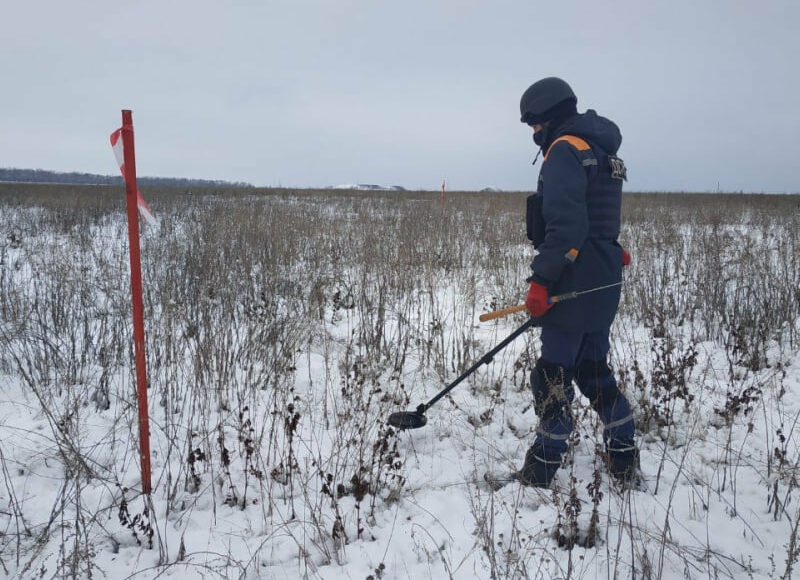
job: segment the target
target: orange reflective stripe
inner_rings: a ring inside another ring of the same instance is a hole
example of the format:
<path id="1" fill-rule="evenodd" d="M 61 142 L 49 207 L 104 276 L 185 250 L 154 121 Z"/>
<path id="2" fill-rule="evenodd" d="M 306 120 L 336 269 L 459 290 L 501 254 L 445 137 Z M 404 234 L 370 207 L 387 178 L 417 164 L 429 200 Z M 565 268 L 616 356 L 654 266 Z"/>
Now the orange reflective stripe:
<path id="1" fill-rule="evenodd" d="M 548 149 L 544 156 L 544 161 L 546 161 L 550 152 L 555 144 L 561 141 L 565 141 L 580 151 L 590 150 L 591 148 L 587 142 L 581 138 L 569 135 L 565 135 L 555 140 Z"/>

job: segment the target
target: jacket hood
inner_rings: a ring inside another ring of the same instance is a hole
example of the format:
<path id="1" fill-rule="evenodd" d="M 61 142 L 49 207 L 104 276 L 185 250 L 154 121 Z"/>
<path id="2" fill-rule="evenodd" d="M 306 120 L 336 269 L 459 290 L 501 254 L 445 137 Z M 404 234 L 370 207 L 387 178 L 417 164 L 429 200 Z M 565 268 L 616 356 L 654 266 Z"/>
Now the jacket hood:
<path id="1" fill-rule="evenodd" d="M 563 135 L 572 135 L 583 138 L 600 147 L 608 154 L 615 155 L 620 147 L 622 140 L 621 132 L 615 123 L 608 119 L 598 115 L 595 111 L 590 109 L 584 113 L 576 115 L 565 122 L 558 129 L 556 137 Z"/>

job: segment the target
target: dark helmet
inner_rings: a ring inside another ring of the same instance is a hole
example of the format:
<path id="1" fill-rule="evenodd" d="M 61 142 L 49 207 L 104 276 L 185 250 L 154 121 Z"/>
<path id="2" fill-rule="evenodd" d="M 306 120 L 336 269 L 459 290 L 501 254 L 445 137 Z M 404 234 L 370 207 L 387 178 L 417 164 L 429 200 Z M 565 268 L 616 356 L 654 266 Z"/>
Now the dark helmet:
<path id="1" fill-rule="evenodd" d="M 523 94 L 520 102 L 521 122 L 529 124 L 541 124 L 554 118 L 562 116 L 569 112 L 576 112 L 577 98 L 569 85 L 562 79 L 555 77 L 548 77 L 540 80 L 531 85 Z"/>

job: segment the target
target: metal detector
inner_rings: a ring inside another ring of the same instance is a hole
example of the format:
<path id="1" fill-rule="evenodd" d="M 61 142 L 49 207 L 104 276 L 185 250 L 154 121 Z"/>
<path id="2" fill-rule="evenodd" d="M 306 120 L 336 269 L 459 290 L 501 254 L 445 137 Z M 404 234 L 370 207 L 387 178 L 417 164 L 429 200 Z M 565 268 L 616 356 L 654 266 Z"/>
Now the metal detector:
<path id="1" fill-rule="evenodd" d="M 420 405 L 413 411 L 396 412 L 391 414 L 388 419 L 389 425 L 402 429 L 414 429 L 424 427 L 427 422 L 425 412 L 466 378 L 476 371 L 480 366 L 491 362 L 496 354 L 529 328 L 535 325 L 539 320 L 531 318 L 493 349 L 487 353 L 477 362 L 428 402 Z"/>

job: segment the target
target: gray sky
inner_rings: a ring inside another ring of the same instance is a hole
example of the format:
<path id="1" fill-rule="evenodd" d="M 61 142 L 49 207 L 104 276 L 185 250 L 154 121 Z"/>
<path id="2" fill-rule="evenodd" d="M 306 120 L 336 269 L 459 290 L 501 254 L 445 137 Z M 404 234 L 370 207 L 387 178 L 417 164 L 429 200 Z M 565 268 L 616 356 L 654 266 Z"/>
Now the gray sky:
<path id="1" fill-rule="evenodd" d="M 138 174 L 250 181 L 254 185 L 314 187 L 350 183 L 400 184 L 410 188 L 437 189 L 445 177 L 451 189 L 533 189 L 538 169 L 530 166 L 535 149 L 528 128 L 519 122 L 519 98 L 527 86 L 541 77 L 555 75 L 567 79 L 579 97 L 578 110 L 593 108 L 617 122 L 624 136 L 620 155 L 629 167 L 628 190 L 800 192 L 800 64 L 800 1 L 568 1 L 476 0 L 330 1 L 49 1 L 28 0 L 3 6 L 0 64 L 0 166 L 114 174 L 117 170 L 107 137 L 120 125 L 120 109 L 133 109 Z"/>

